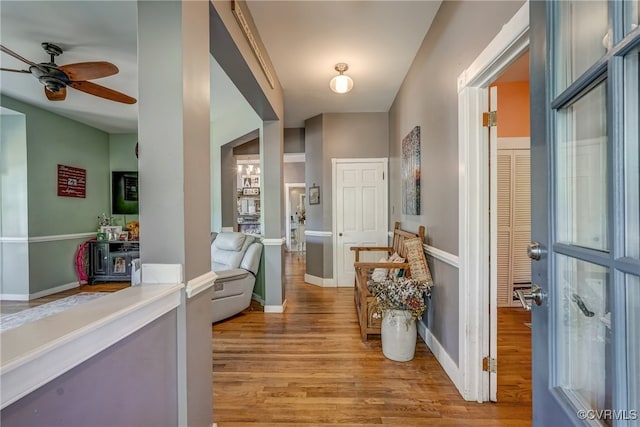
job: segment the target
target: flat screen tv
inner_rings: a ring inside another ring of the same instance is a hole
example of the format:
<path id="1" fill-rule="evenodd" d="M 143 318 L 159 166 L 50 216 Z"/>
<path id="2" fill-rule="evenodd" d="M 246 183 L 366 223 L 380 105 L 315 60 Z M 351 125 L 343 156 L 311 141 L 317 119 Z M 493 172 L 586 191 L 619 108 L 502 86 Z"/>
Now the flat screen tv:
<path id="1" fill-rule="evenodd" d="M 138 214 L 138 171 L 112 171 L 112 214 Z"/>

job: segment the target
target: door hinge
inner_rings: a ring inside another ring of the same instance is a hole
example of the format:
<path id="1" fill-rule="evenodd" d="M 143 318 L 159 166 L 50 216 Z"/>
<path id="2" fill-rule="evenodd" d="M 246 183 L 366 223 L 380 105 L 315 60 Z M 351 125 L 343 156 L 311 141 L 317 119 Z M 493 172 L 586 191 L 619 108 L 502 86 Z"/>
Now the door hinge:
<path id="1" fill-rule="evenodd" d="M 497 362 L 495 358 L 485 357 L 482 360 L 482 369 L 484 372 L 488 372 L 493 373 L 497 372 Z"/>
<path id="2" fill-rule="evenodd" d="M 490 112 L 484 112 L 482 117 L 483 127 L 493 127 L 497 126 L 497 111 L 492 111 Z"/>

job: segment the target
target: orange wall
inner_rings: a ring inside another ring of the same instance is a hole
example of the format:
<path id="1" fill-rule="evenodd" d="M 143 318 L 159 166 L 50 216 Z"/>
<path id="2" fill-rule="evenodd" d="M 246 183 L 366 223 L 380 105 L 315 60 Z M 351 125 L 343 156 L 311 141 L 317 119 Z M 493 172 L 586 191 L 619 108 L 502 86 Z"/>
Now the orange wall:
<path id="1" fill-rule="evenodd" d="M 530 114 L 529 91 L 529 82 L 524 82 L 511 82 L 497 83 L 493 85 L 498 87 L 498 137 L 530 137 Z"/>

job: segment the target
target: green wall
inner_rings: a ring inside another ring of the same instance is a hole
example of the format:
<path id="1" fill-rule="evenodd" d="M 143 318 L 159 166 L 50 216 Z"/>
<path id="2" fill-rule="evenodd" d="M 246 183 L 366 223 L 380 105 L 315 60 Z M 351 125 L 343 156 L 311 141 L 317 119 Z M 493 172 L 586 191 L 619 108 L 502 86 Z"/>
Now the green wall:
<path id="1" fill-rule="evenodd" d="M 108 212 L 109 200 L 109 134 L 80 123 L 4 96 L 1 102 L 4 107 L 26 114 L 28 174 L 29 237 L 82 233 L 96 230 L 97 225 L 96 218 L 102 212 Z M 57 167 L 58 163 L 87 170 L 86 198 L 58 197 L 57 192 Z"/>
<path id="2" fill-rule="evenodd" d="M 137 134 L 109 134 L 109 162 L 111 171 L 138 171 L 138 160 L 135 154 L 135 149 L 137 142 Z M 139 215 L 112 215 L 115 225 L 120 225 L 125 226 L 127 222 L 134 220 L 138 220 Z M 110 213 L 111 207 L 108 208 Z"/>
<path id="3" fill-rule="evenodd" d="M 27 214 L 27 171 L 26 122 L 24 114 L 3 112 L 0 116 L 0 236 L 8 239 L 0 241 L 0 293 L 4 295 L 18 294 L 28 286 L 28 246 L 27 237 L 28 233 Z"/>
<path id="4" fill-rule="evenodd" d="M 0 104 L 4 107 L 23 114 L 26 119 L 26 178 L 27 185 L 26 190 L 13 187 L 11 197 L 26 198 L 28 206 L 26 213 L 29 242 L 28 257 L 29 273 L 27 282 L 11 287 L 11 294 L 33 294 L 52 288 L 69 285 L 78 281 L 75 271 L 75 253 L 78 245 L 88 239 L 84 237 L 55 239 L 50 236 L 90 233 L 97 231 L 97 216 L 104 212 L 110 214 L 110 188 L 111 170 L 137 170 L 137 161 L 134 151 L 137 138 L 135 134 L 113 135 L 8 97 L 0 96 Z M 87 174 L 86 198 L 58 197 L 57 192 L 57 164 L 85 169 Z M 7 199 L 3 196 L 3 211 Z M 3 275 L 8 266 L 3 264 Z M 2 287 L 1 293 L 10 293 Z M 7 250 L 8 245 L 3 243 L 3 249 Z M 3 153 L 5 141 L 3 133 Z M 127 216 L 127 220 L 135 219 Z"/>

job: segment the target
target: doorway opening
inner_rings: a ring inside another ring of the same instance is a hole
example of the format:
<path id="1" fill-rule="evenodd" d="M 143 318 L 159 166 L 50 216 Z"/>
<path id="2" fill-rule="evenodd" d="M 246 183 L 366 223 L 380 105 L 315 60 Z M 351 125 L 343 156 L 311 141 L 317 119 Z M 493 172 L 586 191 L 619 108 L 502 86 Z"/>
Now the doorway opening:
<path id="1" fill-rule="evenodd" d="M 489 133 L 483 125 L 484 112 L 488 115 L 489 95 L 489 86 L 529 48 L 529 2 L 525 3 L 472 63 L 458 78 L 459 122 L 459 142 L 458 147 L 460 171 L 459 188 L 459 248 L 460 254 L 459 277 L 459 370 L 456 383 L 458 389 L 465 399 L 480 402 L 496 400 L 497 371 L 495 366 L 500 366 L 497 356 L 497 293 L 495 276 L 490 267 L 490 259 L 496 260 L 497 253 L 496 238 L 491 239 L 491 230 L 497 230 L 497 222 L 492 224 L 489 213 L 490 186 L 490 170 L 489 145 Z"/>
<path id="2" fill-rule="evenodd" d="M 502 402 L 517 402 L 531 407 L 531 314 L 517 296 L 531 291 L 531 262 L 527 255 L 527 247 L 531 239 L 530 162 L 529 55 L 527 50 L 498 76 L 489 86 L 489 112 L 497 112 L 489 130 L 488 156 L 490 160 L 488 189 L 490 212 L 490 280 L 489 293 L 495 292 L 495 298 L 489 297 L 489 311 L 495 311 L 497 335 L 495 340 L 497 365 L 497 375 L 494 382 L 490 377 L 490 400 Z M 497 303 L 495 309 L 490 305 L 495 299 Z"/>
<path id="3" fill-rule="evenodd" d="M 285 194 L 286 204 L 285 208 L 286 218 L 286 248 L 287 252 L 295 252 L 299 255 L 303 255 L 305 248 L 305 240 L 306 204 L 305 183 L 287 183 L 285 186 Z"/>

